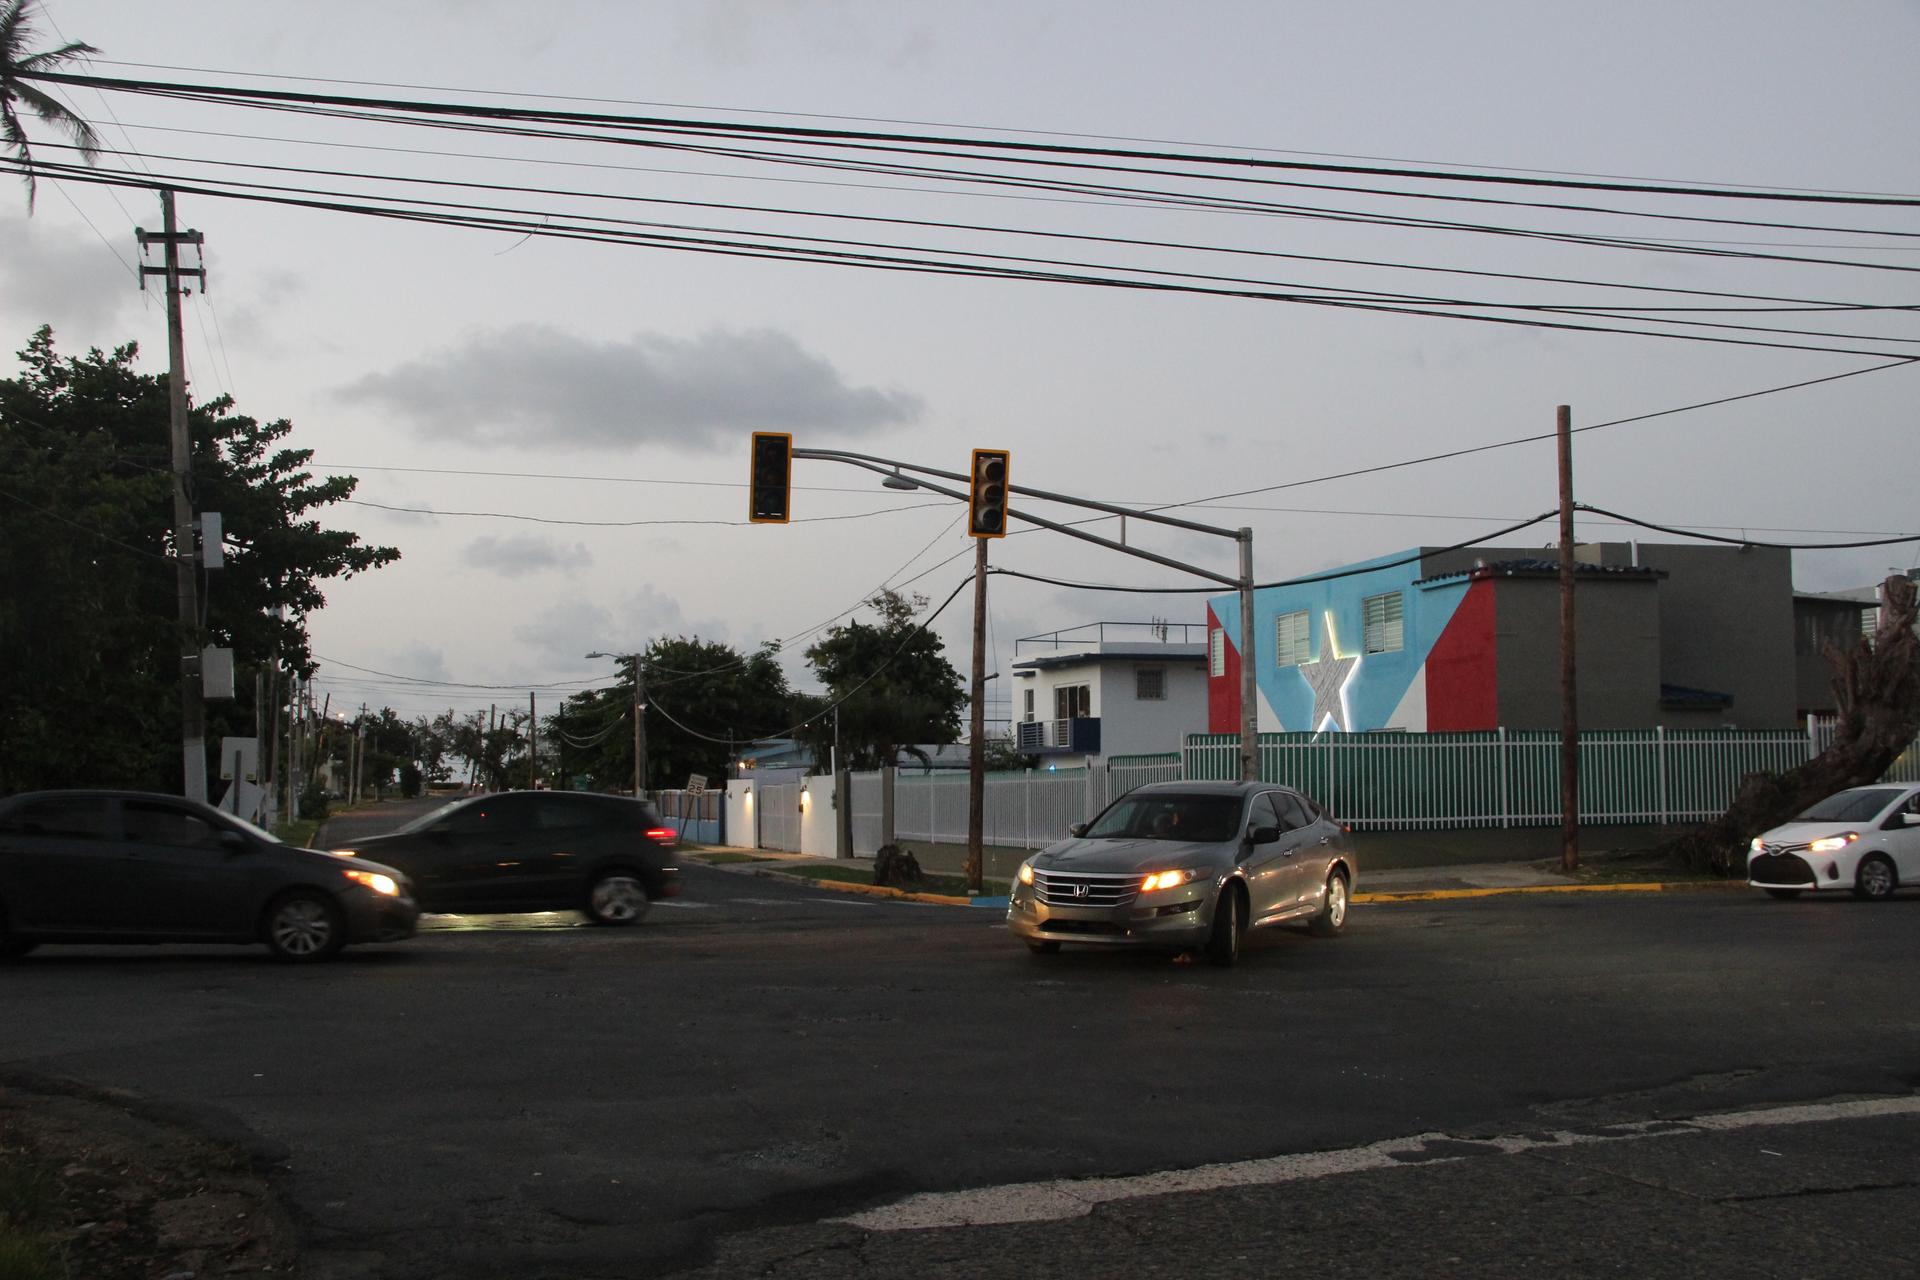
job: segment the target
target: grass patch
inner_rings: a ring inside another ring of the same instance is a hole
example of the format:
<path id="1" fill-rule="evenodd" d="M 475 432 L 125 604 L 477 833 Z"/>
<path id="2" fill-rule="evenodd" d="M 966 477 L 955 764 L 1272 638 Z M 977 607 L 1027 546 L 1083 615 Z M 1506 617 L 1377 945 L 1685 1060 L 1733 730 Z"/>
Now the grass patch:
<path id="1" fill-rule="evenodd" d="M 710 865 L 728 865 L 742 863 L 756 863 L 776 861 L 775 859 L 764 858 L 751 853 L 716 851 L 712 852 L 700 851 L 688 851 L 688 856 Z"/>
<path id="2" fill-rule="evenodd" d="M 58 1214 L 60 1186 L 53 1172 L 16 1150 L 0 1150 L 0 1280 L 71 1280 L 72 1270 L 65 1252 L 44 1235 Z"/>
<path id="3" fill-rule="evenodd" d="M 1584 857 L 1573 875 L 1581 883 L 1601 884 L 1662 883 L 1694 882 L 1707 883 L 1723 881 L 1726 877 L 1704 872 L 1676 863 L 1658 852 L 1616 854 L 1597 857 Z M 1549 864 L 1552 869 L 1558 870 L 1558 862 Z"/>
<path id="4" fill-rule="evenodd" d="M 319 820 L 303 819 L 281 824 L 275 827 L 273 833 L 285 843 L 301 847 L 308 847 L 320 824 Z"/>
<path id="5" fill-rule="evenodd" d="M 872 885 L 872 869 L 864 867 L 815 864 L 796 866 L 789 873 L 810 879 Z M 959 897 L 968 897 L 968 885 L 964 876 L 936 875 L 926 876 L 907 891 Z M 996 896 L 1008 892 L 1005 884 L 989 879 L 983 882 L 982 896 Z"/>

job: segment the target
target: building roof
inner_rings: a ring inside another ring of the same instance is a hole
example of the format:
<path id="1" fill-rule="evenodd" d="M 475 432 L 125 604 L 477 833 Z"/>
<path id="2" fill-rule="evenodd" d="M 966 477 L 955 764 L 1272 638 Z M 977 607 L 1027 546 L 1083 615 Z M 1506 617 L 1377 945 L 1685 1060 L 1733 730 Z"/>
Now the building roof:
<path id="1" fill-rule="evenodd" d="M 1038 670 L 1106 662 L 1204 663 L 1207 657 L 1204 645 L 1164 645 L 1112 650 L 1084 650 L 1046 655 L 1013 663 L 1011 668 L 1018 674 L 1031 674 Z"/>
<path id="2" fill-rule="evenodd" d="M 1558 560 L 1541 557 L 1502 560 L 1479 564 L 1470 569 L 1438 574 L 1417 580 L 1413 585 L 1422 586 L 1466 578 L 1478 580 L 1496 577 L 1527 578 L 1557 578 L 1561 568 Z M 1572 566 L 1577 579 L 1656 580 L 1668 576 L 1666 571 L 1645 566 L 1614 566 L 1577 562 Z"/>

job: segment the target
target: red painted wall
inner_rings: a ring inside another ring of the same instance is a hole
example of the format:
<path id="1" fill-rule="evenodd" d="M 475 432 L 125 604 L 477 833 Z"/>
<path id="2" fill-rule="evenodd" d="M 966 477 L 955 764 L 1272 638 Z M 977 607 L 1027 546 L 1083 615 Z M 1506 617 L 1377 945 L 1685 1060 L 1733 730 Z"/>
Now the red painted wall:
<path id="1" fill-rule="evenodd" d="M 1225 675 L 1212 676 L 1210 661 L 1214 633 L 1223 629 L 1210 604 L 1207 612 L 1209 656 L 1208 703 L 1208 729 L 1209 733 L 1240 734 L 1240 656 L 1230 634 L 1225 645 Z"/>
<path id="2" fill-rule="evenodd" d="M 1429 654 L 1426 664 L 1427 728 L 1431 732 L 1490 730 L 1498 728 L 1498 692 L 1494 581 L 1487 579 L 1472 582 L 1449 622 Z"/>

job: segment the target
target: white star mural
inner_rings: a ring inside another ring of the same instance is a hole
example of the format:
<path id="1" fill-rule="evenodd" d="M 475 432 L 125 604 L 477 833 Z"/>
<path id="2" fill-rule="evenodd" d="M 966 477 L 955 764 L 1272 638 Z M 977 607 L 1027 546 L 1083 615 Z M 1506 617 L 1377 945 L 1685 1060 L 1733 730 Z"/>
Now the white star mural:
<path id="1" fill-rule="evenodd" d="M 1336 729 L 1344 732 L 1349 731 L 1345 706 L 1344 691 L 1360 661 L 1357 656 L 1337 657 L 1335 638 L 1330 615 L 1324 615 L 1319 659 L 1315 662 L 1302 664 L 1297 668 L 1314 693 L 1314 706 L 1310 728 L 1317 733 L 1331 719 Z"/>

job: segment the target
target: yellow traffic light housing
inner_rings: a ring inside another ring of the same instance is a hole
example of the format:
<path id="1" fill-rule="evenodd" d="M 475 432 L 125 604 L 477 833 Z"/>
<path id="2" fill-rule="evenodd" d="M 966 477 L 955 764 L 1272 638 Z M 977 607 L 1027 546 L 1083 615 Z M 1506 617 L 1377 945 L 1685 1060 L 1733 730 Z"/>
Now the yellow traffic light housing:
<path id="1" fill-rule="evenodd" d="M 754 523 L 787 523 L 790 518 L 790 492 L 792 437 L 790 433 L 754 432 L 752 439 L 749 520 Z"/>
<path id="2" fill-rule="evenodd" d="M 977 538 L 997 538 L 1006 536 L 1010 495 L 1009 466 L 1010 455 L 1007 450 L 974 449 L 970 477 L 968 534 Z"/>

